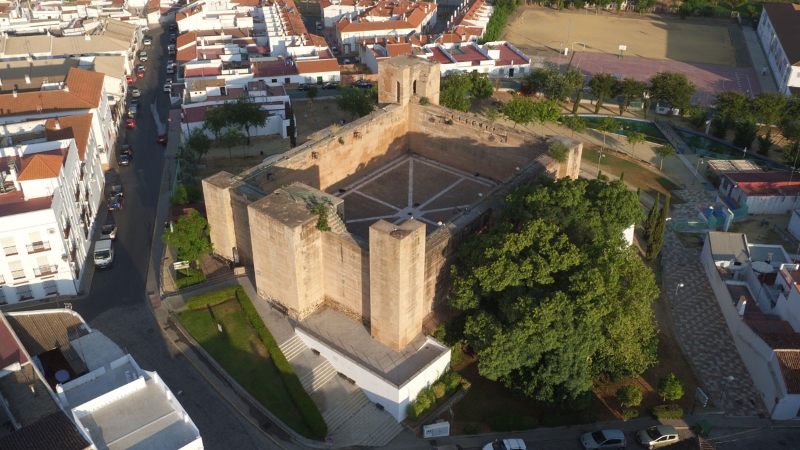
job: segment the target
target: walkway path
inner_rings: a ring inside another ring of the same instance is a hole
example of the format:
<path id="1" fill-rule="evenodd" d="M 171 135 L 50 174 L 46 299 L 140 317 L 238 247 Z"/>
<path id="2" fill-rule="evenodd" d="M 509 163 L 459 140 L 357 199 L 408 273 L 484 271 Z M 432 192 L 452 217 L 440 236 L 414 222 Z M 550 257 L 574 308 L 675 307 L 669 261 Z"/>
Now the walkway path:
<path id="1" fill-rule="evenodd" d="M 714 403 L 731 416 L 761 416 L 767 414 L 765 407 L 736 348 L 731 334 L 724 319 L 700 261 L 699 250 L 685 248 L 672 230 L 667 230 L 662 251 L 662 263 L 664 279 L 662 290 L 672 306 L 673 321 L 677 337 L 685 353 L 700 379 L 701 384 Z M 682 282 L 683 288 L 677 288 Z M 732 376 L 732 381 L 726 380 Z"/>
<path id="2" fill-rule="evenodd" d="M 762 92 L 777 92 L 777 87 L 770 68 L 765 75 L 762 75 L 762 67 L 769 67 L 766 56 L 760 44 L 759 39 L 755 30 L 748 26 L 742 26 L 743 33 L 753 64 L 753 66 L 757 73 L 759 81 L 761 85 Z"/>

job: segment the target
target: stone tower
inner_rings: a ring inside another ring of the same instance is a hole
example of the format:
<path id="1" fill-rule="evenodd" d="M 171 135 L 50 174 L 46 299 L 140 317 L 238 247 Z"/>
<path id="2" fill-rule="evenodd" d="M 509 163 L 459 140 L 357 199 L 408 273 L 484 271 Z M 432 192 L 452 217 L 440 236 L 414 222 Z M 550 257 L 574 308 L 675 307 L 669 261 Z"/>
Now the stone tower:
<path id="1" fill-rule="evenodd" d="M 378 91 L 380 104 L 395 103 L 402 105 L 407 105 L 412 96 L 425 97 L 433 104 L 439 104 L 440 74 L 440 62 L 420 58 L 410 55 L 402 55 L 397 57 L 384 60 L 378 63 L 379 73 Z"/>

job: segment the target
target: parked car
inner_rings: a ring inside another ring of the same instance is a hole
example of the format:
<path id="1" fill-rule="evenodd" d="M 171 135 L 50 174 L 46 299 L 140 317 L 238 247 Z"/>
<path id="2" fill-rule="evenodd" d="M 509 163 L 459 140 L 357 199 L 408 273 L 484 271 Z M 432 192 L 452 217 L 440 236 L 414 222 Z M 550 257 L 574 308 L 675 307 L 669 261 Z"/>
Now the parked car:
<path id="1" fill-rule="evenodd" d="M 166 82 L 163 87 L 163 92 L 172 94 L 171 93 L 172 89 L 172 82 L 170 81 Z"/>
<path id="2" fill-rule="evenodd" d="M 146 51 L 143 50 L 138 52 L 138 57 L 141 62 L 146 62 L 148 59 L 148 55 Z"/>
<path id="3" fill-rule="evenodd" d="M 178 27 L 176 23 L 170 23 L 168 28 L 170 32 L 171 31 L 177 31 L 178 29 Z"/>
<path id="4" fill-rule="evenodd" d="M 584 434 L 581 438 L 581 442 L 585 450 L 616 450 L 625 449 L 627 445 L 626 439 L 624 434 L 621 430 L 615 429 L 606 429 Z"/>
<path id="5" fill-rule="evenodd" d="M 138 78 L 144 78 L 146 70 L 145 66 L 143 65 L 138 65 L 136 68 L 136 74 Z"/>
<path id="6" fill-rule="evenodd" d="M 111 240 L 100 240 L 95 243 L 94 254 L 94 258 L 95 266 L 100 269 L 111 267 L 113 263 L 114 252 Z"/>
<path id="7" fill-rule="evenodd" d="M 117 226 L 113 224 L 109 224 L 101 226 L 100 237 L 101 240 L 115 240 L 117 231 Z"/>
<path id="8" fill-rule="evenodd" d="M 127 119 L 126 118 L 125 126 L 126 128 L 131 129 L 135 128 L 135 120 L 131 118 Z"/>
<path id="9" fill-rule="evenodd" d="M 151 36 L 144 36 L 143 40 L 143 44 L 146 46 L 148 46 L 152 45 L 152 42 L 153 40 Z"/>
<path id="10" fill-rule="evenodd" d="M 131 94 L 132 98 L 139 98 L 141 95 L 141 93 L 139 89 L 135 87 L 132 87 L 131 90 Z"/>
<path id="11" fill-rule="evenodd" d="M 298 90 L 301 91 L 307 91 L 309 90 L 311 86 L 310 84 L 303 83 L 298 85 Z"/>
<path id="12" fill-rule="evenodd" d="M 641 445 L 650 449 L 663 447 L 679 441 L 679 436 L 675 428 L 670 425 L 659 425 L 640 430 L 637 434 L 637 440 Z"/>
<path id="13" fill-rule="evenodd" d="M 175 34 L 170 34 L 169 38 L 169 42 L 173 44 L 176 43 L 177 37 L 177 35 Z"/>
<path id="14" fill-rule="evenodd" d="M 174 44 L 169 44 L 168 47 L 168 54 L 171 55 L 175 55 L 176 53 L 176 45 Z"/>
<path id="15" fill-rule="evenodd" d="M 167 144 L 168 142 L 168 134 L 164 133 L 160 134 L 158 134 L 157 139 L 157 143 L 163 144 Z"/>
<path id="16" fill-rule="evenodd" d="M 352 64 L 352 62 L 349 58 L 345 58 L 343 61 L 343 64 L 350 65 L 348 64 Z"/>
<path id="17" fill-rule="evenodd" d="M 484 446 L 482 450 L 526 450 L 526 445 L 522 439 L 504 439 L 502 440 L 496 440 Z"/>
<path id="18" fill-rule="evenodd" d="M 128 85 L 135 83 L 135 80 L 133 76 L 131 75 L 125 75 L 125 78 Z"/>
<path id="19" fill-rule="evenodd" d="M 322 30 L 323 28 L 323 24 L 319 21 L 317 21 L 316 24 L 316 29 L 318 30 Z"/>
<path id="20" fill-rule="evenodd" d="M 112 194 L 108 199 L 108 210 L 110 211 L 123 210 L 124 197 L 122 192 L 116 194 Z"/>
<path id="21" fill-rule="evenodd" d="M 118 158 L 117 159 L 118 165 L 130 165 L 133 158 L 131 149 L 128 145 L 124 145 L 122 149 Z"/>
<path id="22" fill-rule="evenodd" d="M 324 84 L 323 83 L 322 88 L 324 90 L 334 90 L 338 88 L 338 83 L 336 82 L 328 82 Z"/>
<path id="23" fill-rule="evenodd" d="M 356 81 L 353 85 L 353 86 L 364 89 L 369 89 L 373 87 L 373 83 L 372 82 L 368 80 L 363 79 Z"/>
<path id="24" fill-rule="evenodd" d="M 174 66 L 170 65 L 167 65 L 166 69 L 166 73 L 171 75 L 172 74 L 174 73 Z"/>
<path id="25" fill-rule="evenodd" d="M 128 108 L 127 114 L 129 118 L 135 118 L 137 114 L 138 111 L 136 107 L 134 106 L 132 106 Z"/>

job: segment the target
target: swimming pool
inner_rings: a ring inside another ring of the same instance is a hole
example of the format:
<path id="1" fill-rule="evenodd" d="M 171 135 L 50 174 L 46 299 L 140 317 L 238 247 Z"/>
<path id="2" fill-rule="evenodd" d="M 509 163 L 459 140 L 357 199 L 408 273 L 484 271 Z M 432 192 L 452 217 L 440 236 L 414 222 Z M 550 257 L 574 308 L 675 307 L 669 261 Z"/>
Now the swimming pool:
<path id="1" fill-rule="evenodd" d="M 789 170 L 789 167 L 777 161 L 769 159 L 757 154 L 753 151 L 742 152 L 743 150 L 717 139 L 688 130 L 676 127 L 674 130 L 694 152 L 698 155 L 715 159 L 731 160 L 732 159 L 746 159 L 763 168 L 771 170 Z"/>

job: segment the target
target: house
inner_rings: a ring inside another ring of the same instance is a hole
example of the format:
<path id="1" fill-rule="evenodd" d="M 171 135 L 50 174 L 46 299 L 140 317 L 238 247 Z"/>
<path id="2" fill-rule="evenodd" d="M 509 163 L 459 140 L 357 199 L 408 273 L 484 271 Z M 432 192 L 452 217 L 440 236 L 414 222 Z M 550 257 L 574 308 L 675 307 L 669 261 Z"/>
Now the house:
<path id="1" fill-rule="evenodd" d="M 0 375 L 0 393 L 9 404 L 11 431 L 4 427 L 0 432 L 0 448 L 72 449 L 106 448 L 110 450 L 136 448 L 202 450 L 203 444 L 197 428 L 174 394 L 157 373 L 142 369 L 133 358 L 100 332 L 89 327 L 82 317 L 68 309 L 56 309 L 22 313 L 8 313 L 0 318 L 0 358 L 5 359 Z M 40 423 L 37 434 L 30 430 Z"/>
<path id="2" fill-rule="evenodd" d="M 787 95 L 800 94 L 800 5 L 791 3 L 764 3 L 757 30 L 760 43 L 766 55 L 770 71 L 775 81 L 779 91 Z"/>
<path id="3" fill-rule="evenodd" d="M 365 9 L 353 18 L 341 18 L 335 24 L 335 28 L 338 44 L 342 46 L 342 50 L 345 54 L 357 51 L 358 41 L 365 38 L 396 37 L 427 33 L 436 23 L 436 17 L 437 3 L 419 2 L 414 3 L 401 1 L 397 2 L 377 1 L 370 7 Z"/>
<path id="4" fill-rule="evenodd" d="M 780 172 L 776 171 L 762 172 L 729 172 L 721 174 L 719 190 L 723 201 L 729 207 L 734 210 L 744 208 L 748 214 L 786 214 L 800 207 L 800 176 L 795 176 L 794 171 Z"/>
<path id="5" fill-rule="evenodd" d="M 701 254 L 701 260 L 721 311 L 733 336 L 736 347 L 773 420 L 785 420 L 796 418 L 800 412 L 800 333 L 800 283 L 800 266 L 792 261 L 782 246 L 749 244 L 744 234 L 717 232 L 708 232 Z"/>
<path id="6" fill-rule="evenodd" d="M 0 304 L 11 304 L 31 300 L 78 294 L 78 287 L 85 273 L 85 265 L 94 263 L 88 259 L 99 205 L 103 198 L 104 176 L 96 152 L 97 146 L 92 130 L 93 114 L 87 113 L 13 123 L 14 132 L 5 134 L 6 145 L 0 145 L 0 237 L 3 249 L 0 259 Z"/>

